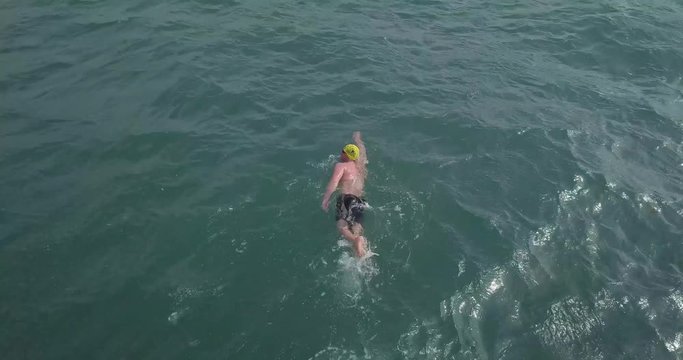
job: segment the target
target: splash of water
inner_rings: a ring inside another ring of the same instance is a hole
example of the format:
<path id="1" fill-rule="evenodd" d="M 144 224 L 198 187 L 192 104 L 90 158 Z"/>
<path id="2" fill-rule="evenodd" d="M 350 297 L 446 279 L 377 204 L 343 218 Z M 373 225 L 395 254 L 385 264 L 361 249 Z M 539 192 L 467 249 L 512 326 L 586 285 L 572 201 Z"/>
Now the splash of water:
<path id="1" fill-rule="evenodd" d="M 373 258 L 375 254 L 368 250 L 368 255 L 362 258 L 358 258 L 352 255 L 350 251 L 343 251 L 337 260 L 337 273 L 336 277 L 338 281 L 338 288 L 340 289 L 344 302 L 348 302 L 353 305 L 362 297 L 364 287 L 368 285 L 371 280 L 380 272 Z M 338 242 L 339 247 L 346 250 L 351 247 L 344 239 Z"/>

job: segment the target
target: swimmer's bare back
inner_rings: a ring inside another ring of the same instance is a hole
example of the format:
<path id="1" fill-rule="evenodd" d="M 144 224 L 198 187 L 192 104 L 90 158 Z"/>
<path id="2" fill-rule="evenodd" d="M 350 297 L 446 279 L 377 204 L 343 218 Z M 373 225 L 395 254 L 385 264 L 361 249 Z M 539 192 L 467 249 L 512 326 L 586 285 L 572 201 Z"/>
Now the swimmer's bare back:
<path id="1" fill-rule="evenodd" d="M 352 194 L 362 198 L 364 189 L 364 185 L 367 175 L 367 168 L 366 170 L 367 161 L 366 150 L 364 145 L 360 136 L 360 132 L 354 132 L 353 137 L 354 142 L 357 144 L 360 150 L 358 159 L 348 163 L 342 163 L 345 168 L 340 182 L 340 186 L 343 194 Z"/>
<path id="2" fill-rule="evenodd" d="M 365 178 L 361 174 L 359 167 L 359 165 L 354 162 L 350 162 L 348 163 L 339 163 L 338 166 L 342 167 L 342 175 L 338 186 L 343 194 L 352 194 L 362 198 L 363 193 Z"/>

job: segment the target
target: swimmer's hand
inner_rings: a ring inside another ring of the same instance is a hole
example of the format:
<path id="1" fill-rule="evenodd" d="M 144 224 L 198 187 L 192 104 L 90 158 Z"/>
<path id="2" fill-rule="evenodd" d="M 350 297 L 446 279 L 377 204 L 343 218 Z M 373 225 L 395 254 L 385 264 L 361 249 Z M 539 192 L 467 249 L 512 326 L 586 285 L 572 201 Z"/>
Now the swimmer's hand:
<path id="1" fill-rule="evenodd" d="M 330 201 L 326 199 L 325 201 L 324 199 L 321 205 L 322 210 L 326 212 L 328 212 L 329 202 Z"/>

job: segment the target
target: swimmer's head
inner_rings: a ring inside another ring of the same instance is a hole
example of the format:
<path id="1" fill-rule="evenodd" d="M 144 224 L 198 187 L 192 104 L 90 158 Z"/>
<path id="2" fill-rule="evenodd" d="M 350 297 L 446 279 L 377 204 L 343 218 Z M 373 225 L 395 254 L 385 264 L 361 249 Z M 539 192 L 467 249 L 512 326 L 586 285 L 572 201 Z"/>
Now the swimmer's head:
<path id="1" fill-rule="evenodd" d="M 359 156 L 359 149 L 356 145 L 352 144 L 347 144 L 342 150 L 342 154 L 346 156 L 349 160 L 356 160 Z"/>

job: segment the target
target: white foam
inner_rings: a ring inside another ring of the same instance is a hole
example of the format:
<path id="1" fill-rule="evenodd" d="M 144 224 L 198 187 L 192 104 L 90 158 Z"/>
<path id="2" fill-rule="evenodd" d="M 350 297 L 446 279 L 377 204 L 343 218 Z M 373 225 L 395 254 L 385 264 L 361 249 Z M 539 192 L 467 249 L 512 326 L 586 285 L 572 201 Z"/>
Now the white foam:
<path id="1" fill-rule="evenodd" d="M 617 308 L 617 306 L 621 306 L 618 300 L 606 289 L 602 289 L 596 294 L 594 302 L 596 304 L 596 308 L 600 310 L 601 312 L 605 313 L 612 310 Z"/>
<path id="2" fill-rule="evenodd" d="M 599 214 L 602 210 L 602 204 L 599 202 L 595 204 L 593 208 L 593 214 Z"/>
<path id="3" fill-rule="evenodd" d="M 494 293 L 503 286 L 503 284 L 502 279 L 498 278 L 494 278 L 490 283 L 487 288 L 487 293 L 491 295 L 492 294 Z"/>
<path id="4" fill-rule="evenodd" d="M 447 319 L 451 314 L 451 310 L 449 304 L 450 303 L 446 300 L 442 300 L 439 305 L 440 315 L 441 318 L 443 319 Z"/>
<path id="5" fill-rule="evenodd" d="M 596 222 L 591 222 L 587 230 L 586 239 L 587 244 L 586 247 L 588 251 L 593 257 L 597 256 L 598 248 L 597 241 L 598 243 L 598 230 Z"/>
<path id="6" fill-rule="evenodd" d="M 291 191 L 292 186 L 294 186 L 298 181 L 299 180 L 295 178 L 295 179 L 290 180 L 285 186 L 285 188 L 287 191 Z"/>
<path id="7" fill-rule="evenodd" d="M 180 310 L 176 311 L 175 311 L 170 314 L 167 319 L 169 323 L 176 326 L 180 318 L 184 316 L 185 314 L 189 309 L 189 307 L 186 307 Z"/>
<path id="8" fill-rule="evenodd" d="M 548 225 L 538 229 L 531 237 L 531 245 L 536 246 L 543 246 L 549 243 L 553 234 L 557 228 L 554 226 Z"/>
<path id="9" fill-rule="evenodd" d="M 172 293 L 168 295 L 173 297 L 175 301 L 176 305 L 177 305 L 190 298 L 194 298 L 203 295 L 204 291 L 199 289 L 184 287 L 179 287 Z"/>
<path id="10" fill-rule="evenodd" d="M 520 319 L 520 303 L 519 301 L 515 299 L 514 302 L 513 309 L 510 314 L 511 319 L 512 319 L 515 321 L 519 321 Z"/>
<path id="11" fill-rule="evenodd" d="M 547 312 L 546 320 L 538 327 L 536 332 L 546 345 L 554 346 L 562 344 L 577 343 L 582 341 L 588 337 L 592 333 L 594 329 L 605 324 L 600 316 L 593 311 L 583 302 L 577 298 L 571 297 L 553 304 Z"/>
<path id="12" fill-rule="evenodd" d="M 332 167 L 332 166 L 336 161 L 338 157 L 334 154 L 330 154 L 327 158 L 318 162 L 312 162 L 310 161 L 306 163 L 308 165 L 315 168 L 320 169 L 328 169 Z"/>
<path id="13" fill-rule="evenodd" d="M 460 277 L 465 271 L 466 267 L 465 260 L 463 259 L 459 261 L 458 266 L 458 273 L 457 277 Z"/>
<path id="14" fill-rule="evenodd" d="M 540 283 L 535 279 L 530 269 L 530 259 L 529 254 L 526 250 L 517 249 L 513 254 L 512 266 L 515 266 L 520 273 L 521 276 L 527 285 L 531 287 L 536 286 Z"/>
<path id="15" fill-rule="evenodd" d="M 574 138 L 581 134 L 581 132 L 577 130 L 572 129 L 568 129 L 570 130 L 567 130 L 567 134 L 570 138 Z"/>
<path id="16" fill-rule="evenodd" d="M 665 348 L 672 353 L 678 352 L 678 350 L 683 348 L 682 343 L 683 345 L 683 333 L 677 333 L 673 339 L 668 341 L 665 341 Z"/>
<path id="17" fill-rule="evenodd" d="M 682 316 L 683 314 L 683 291 L 679 290 L 674 290 L 671 295 L 668 297 L 671 302 L 676 306 Z"/>
<path id="18" fill-rule="evenodd" d="M 338 288 L 343 294 L 342 300 L 346 302 L 350 300 L 352 304 L 355 304 L 362 294 L 363 287 L 375 276 L 380 272 L 372 259 L 376 254 L 369 250 L 367 255 L 360 259 L 353 255 L 350 250 L 351 246 L 346 240 L 340 239 L 337 244 L 344 249 L 337 261 L 338 269 L 335 276 L 338 282 Z"/>
<path id="19" fill-rule="evenodd" d="M 656 211 L 657 213 L 661 213 L 661 208 L 658 202 L 654 199 L 653 199 L 651 195 L 647 194 L 638 194 L 637 198 L 638 200 L 638 204 L 640 209 L 647 208 Z"/>
<path id="20" fill-rule="evenodd" d="M 231 241 L 231 245 L 233 245 L 235 252 L 240 253 L 244 253 L 247 247 L 247 242 L 244 240 L 243 240 L 238 243 L 238 239 L 234 238 L 232 238 Z"/>
<path id="21" fill-rule="evenodd" d="M 582 190 L 584 186 L 585 182 L 584 178 L 580 175 L 574 175 L 574 187 L 569 190 L 564 190 L 560 192 L 559 197 L 560 201 L 564 203 L 575 200 L 577 196 Z"/>
<path id="22" fill-rule="evenodd" d="M 645 312 L 649 320 L 652 321 L 656 318 L 656 315 L 652 310 L 649 303 L 648 299 L 644 298 L 640 298 L 637 303 L 638 303 L 639 308 L 644 312 Z"/>

